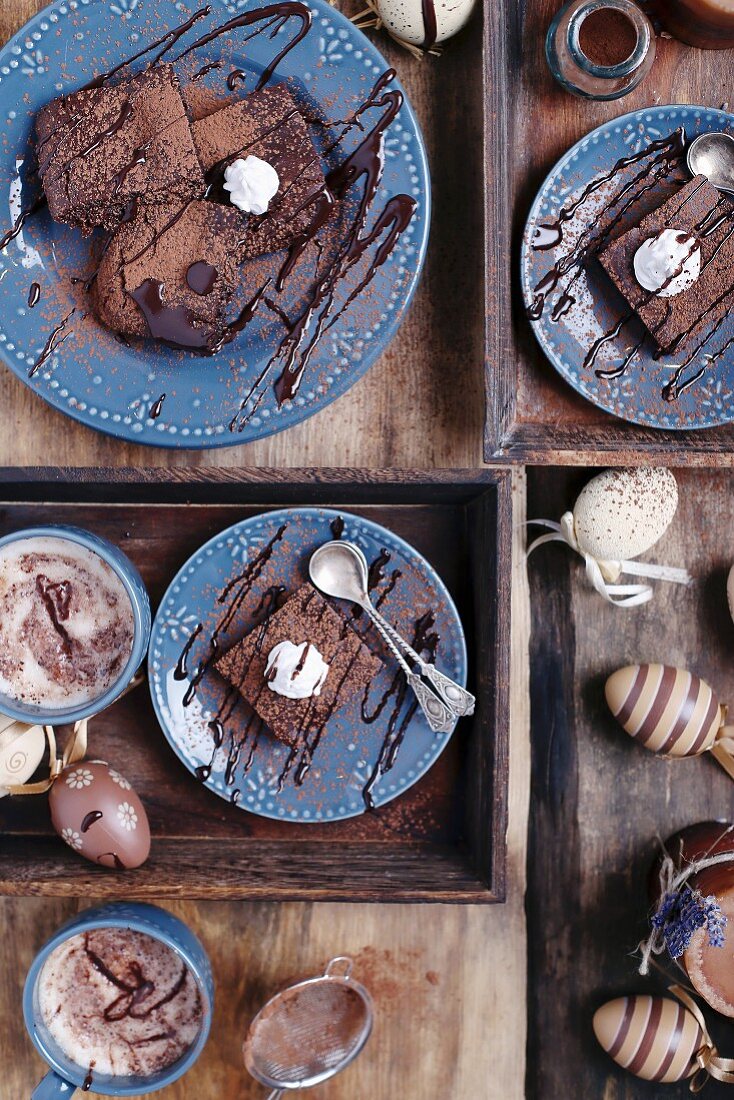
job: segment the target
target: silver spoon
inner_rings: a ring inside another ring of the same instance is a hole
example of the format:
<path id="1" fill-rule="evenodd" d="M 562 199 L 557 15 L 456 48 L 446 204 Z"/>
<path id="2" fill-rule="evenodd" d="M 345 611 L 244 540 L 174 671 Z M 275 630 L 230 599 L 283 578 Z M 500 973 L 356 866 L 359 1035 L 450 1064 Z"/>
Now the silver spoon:
<path id="1" fill-rule="evenodd" d="M 474 713 L 475 700 L 472 695 L 423 659 L 376 610 L 369 597 L 368 580 L 369 570 L 364 554 L 356 545 L 343 540 L 329 541 L 315 551 L 310 560 L 309 573 L 313 584 L 327 595 L 355 603 L 367 612 L 389 649 L 404 671 L 408 684 L 414 692 L 433 732 L 449 732 L 458 717 Z M 404 654 L 411 660 L 417 671 L 406 662 Z"/>
<path id="2" fill-rule="evenodd" d="M 692 176 L 705 175 L 710 182 L 720 190 L 734 195 L 734 137 L 724 132 L 703 133 L 691 143 L 687 152 L 687 164 Z"/>

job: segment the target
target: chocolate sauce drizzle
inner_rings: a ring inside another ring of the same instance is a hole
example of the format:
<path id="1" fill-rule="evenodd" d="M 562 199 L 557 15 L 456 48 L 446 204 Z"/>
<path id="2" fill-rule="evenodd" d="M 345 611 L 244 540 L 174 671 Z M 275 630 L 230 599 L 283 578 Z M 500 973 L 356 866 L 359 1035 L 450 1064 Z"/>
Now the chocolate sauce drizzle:
<path id="1" fill-rule="evenodd" d="M 46 206 L 47 201 L 45 195 L 41 195 L 19 213 L 12 227 L 0 239 L 0 252 L 2 252 L 14 239 L 18 237 L 27 221 L 35 214 Z"/>
<path id="2" fill-rule="evenodd" d="M 283 362 L 282 371 L 275 383 L 275 393 L 279 404 L 296 396 L 304 373 L 320 338 L 338 319 L 390 255 L 398 239 L 411 221 L 417 206 L 415 200 L 404 194 L 390 199 L 369 232 L 364 233 L 368 216 L 382 176 L 384 165 L 384 134 L 403 103 L 402 93 L 395 89 L 387 90 L 396 73 L 391 68 L 379 77 L 367 98 L 332 145 L 332 151 L 355 124 L 364 129 L 360 116 L 372 108 L 383 109 L 380 118 L 341 164 L 327 174 L 325 188 L 314 205 L 314 215 L 310 226 L 292 245 L 277 281 L 279 290 L 301 254 L 327 220 L 334 202 L 343 199 L 355 184 L 364 179 L 363 189 L 352 224 L 326 271 L 316 281 L 299 316 L 295 318 L 276 350 L 252 385 L 230 425 L 231 431 L 242 431 L 259 406 L 266 392 L 263 385 L 276 363 Z M 334 301 L 340 282 L 376 243 L 377 247 L 365 274 L 343 303 L 334 309 Z"/>
<path id="3" fill-rule="evenodd" d="M 303 39 L 310 29 L 312 22 L 312 11 L 299 0 L 282 0 L 254 10 L 240 13 L 219 27 L 199 38 L 174 59 L 178 61 L 224 34 L 241 27 L 249 26 L 266 21 L 264 26 L 258 28 L 250 35 L 245 37 L 244 41 L 269 29 L 271 39 L 290 18 L 298 19 L 301 25 L 293 37 L 262 72 L 256 91 L 265 86 L 284 57 Z"/>
<path id="4" fill-rule="evenodd" d="M 93 1083 L 93 1072 L 96 1062 L 91 1061 L 87 1073 L 82 1084 L 82 1091 L 86 1092 L 90 1091 Z"/>
<path id="5" fill-rule="evenodd" d="M 409 691 L 408 683 L 402 672 L 398 670 L 389 686 L 375 706 L 369 710 L 369 687 L 366 692 L 362 704 L 362 720 L 369 726 L 381 717 L 391 699 L 392 707 L 389 715 L 386 732 L 377 761 L 362 791 L 364 802 L 368 810 L 375 810 L 374 789 L 378 781 L 394 766 L 409 726 L 418 709 L 418 701 L 413 697 L 403 713 L 403 706 Z M 429 610 L 416 621 L 411 644 L 415 650 L 433 664 L 440 638 L 433 628 L 435 624 L 435 613 Z"/>
<path id="6" fill-rule="evenodd" d="M 108 981 L 122 993 L 104 1009 L 103 1018 L 109 1022 L 118 1021 L 128 1017 L 135 1019 L 144 1019 L 150 1016 L 155 1010 L 172 1001 L 182 990 L 188 975 L 188 967 L 182 962 L 182 970 L 178 979 L 167 993 L 155 1000 L 152 998 L 156 988 L 155 983 L 145 978 L 140 965 L 135 959 L 129 963 L 127 976 L 123 978 L 115 974 L 89 945 L 89 934 L 84 935 L 84 950 L 92 966 Z"/>
<path id="7" fill-rule="evenodd" d="M 52 331 L 39 357 L 28 372 L 28 378 L 32 378 L 48 360 L 69 337 L 72 333 L 71 330 L 67 331 L 67 325 L 71 318 L 76 312 L 76 308 L 73 308 Z"/>
<path id="8" fill-rule="evenodd" d="M 288 525 L 283 523 L 275 534 L 255 556 L 248 562 L 240 573 L 230 580 L 217 598 L 218 604 L 225 605 L 225 610 L 217 621 L 209 639 L 207 655 L 201 659 L 192 675 L 183 700 L 184 707 L 190 704 L 196 696 L 197 689 L 208 669 L 218 658 L 220 654 L 219 639 L 230 627 L 244 601 L 261 575 L 276 546 L 281 541 Z M 184 647 L 174 675 L 175 680 L 187 678 L 186 663 L 196 639 L 203 629 L 201 622 L 195 629 Z"/>
<path id="9" fill-rule="evenodd" d="M 33 309 L 37 304 L 41 296 L 41 288 L 39 283 L 34 281 L 31 285 L 29 289 L 27 301 L 28 308 Z"/>
<path id="10" fill-rule="evenodd" d="M 424 32 L 423 49 L 429 50 L 435 45 L 437 37 L 437 15 L 434 0 L 421 0 L 422 13 L 424 28 Z"/>
<path id="11" fill-rule="evenodd" d="M 161 414 L 164 402 L 166 398 L 166 394 L 164 391 L 156 400 L 151 407 L 149 413 L 150 419 L 155 420 L 159 418 Z"/>
<path id="12" fill-rule="evenodd" d="M 60 638 L 59 648 L 61 653 L 68 658 L 72 651 L 72 639 L 63 624 L 69 617 L 72 592 L 72 586 L 70 581 L 51 582 L 48 577 L 43 574 L 38 574 L 36 578 L 36 590 L 48 614 L 54 630 Z"/>
<path id="13" fill-rule="evenodd" d="M 87 813 L 83 819 L 80 828 L 81 833 L 86 833 L 94 823 L 103 818 L 103 812 L 98 810 L 94 810 Z"/>
<path id="14" fill-rule="evenodd" d="M 667 137 L 656 140 L 632 156 L 620 159 L 610 172 L 591 181 L 578 198 L 562 209 L 554 222 L 536 226 L 531 244 L 535 251 L 545 251 L 557 247 L 563 240 L 563 225 L 571 220 L 592 194 L 631 165 L 651 157 L 650 163 L 614 193 L 568 254 L 560 258 L 535 287 L 533 300 L 528 310 L 529 319 L 537 321 L 542 317 L 549 295 L 554 292 L 564 275 L 571 277 L 554 304 L 550 319 L 556 323 L 571 310 L 577 301 L 569 290 L 579 277 L 589 256 L 601 250 L 629 208 L 636 203 L 679 163 L 685 152 L 685 132 L 680 129 Z M 686 370 L 723 323 L 723 316 L 675 371 L 662 390 L 663 400 L 674 401 L 704 374 L 706 367 L 720 358 L 734 341 L 729 341 L 716 353 L 707 357 L 707 363 L 684 380 Z M 659 290 L 667 289 L 682 273 L 687 260 L 700 245 L 700 241 L 708 238 L 734 219 L 734 209 L 721 199 L 692 230 L 690 248 Z M 654 358 L 659 359 L 665 354 L 673 354 L 734 290 L 730 286 L 700 314 L 689 328 L 666 347 L 655 349 Z M 635 310 L 625 314 L 592 344 L 584 360 L 584 369 L 592 368 L 601 350 L 618 337 L 623 327 L 635 317 Z M 617 379 L 627 372 L 645 341 L 644 335 L 627 353 L 617 366 L 595 370 L 597 378 L 607 380 Z M 596 233 L 596 227 L 610 211 L 629 194 L 629 198 L 600 233 Z M 712 263 L 734 231 L 733 225 L 701 268 L 702 272 Z M 670 318 L 671 306 L 668 302 L 666 312 L 654 332 L 661 332 Z M 638 304 L 638 308 L 651 301 L 656 292 L 646 292 Z M 698 192 L 696 186 L 681 203 L 676 213 Z"/>

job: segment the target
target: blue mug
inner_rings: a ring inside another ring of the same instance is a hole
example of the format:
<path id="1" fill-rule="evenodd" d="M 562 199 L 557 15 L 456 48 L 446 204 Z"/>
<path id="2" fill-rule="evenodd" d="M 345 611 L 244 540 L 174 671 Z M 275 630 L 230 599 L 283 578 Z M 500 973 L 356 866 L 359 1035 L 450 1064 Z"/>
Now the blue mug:
<path id="1" fill-rule="evenodd" d="M 151 628 L 151 612 L 148 594 L 137 568 L 116 545 L 92 533 L 69 525 L 45 525 L 23 529 L 0 538 L 0 548 L 10 543 L 31 538 L 60 538 L 80 545 L 102 558 L 118 576 L 126 591 L 131 602 L 134 622 L 134 633 L 132 649 L 128 660 L 119 677 L 104 694 L 88 703 L 71 709 L 50 709 L 31 704 L 23 704 L 0 692 L 0 713 L 22 722 L 54 725 L 71 724 L 105 709 L 121 695 L 135 675 L 147 653 Z"/>
<path id="2" fill-rule="evenodd" d="M 184 923 L 167 911 L 151 904 L 116 902 L 85 910 L 64 924 L 44 946 L 35 958 L 27 975 L 23 998 L 23 1010 L 26 1027 L 38 1051 L 52 1068 L 32 1093 L 31 1100 L 58 1100 L 72 1096 L 77 1089 L 89 1088 L 88 1070 L 68 1058 L 49 1034 L 43 1022 L 38 1003 L 38 982 L 42 967 L 52 952 L 70 937 L 96 929 L 109 928 L 127 929 L 145 934 L 163 942 L 176 953 L 187 966 L 198 986 L 203 1008 L 202 1025 L 196 1040 L 179 1059 L 166 1069 L 149 1077 L 95 1074 L 92 1083 L 95 1093 L 118 1097 L 150 1093 L 171 1084 L 189 1070 L 201 1053 L 208 1039 L 213 1011 L 214 985 L 210 961 L 200 941 Z"/>

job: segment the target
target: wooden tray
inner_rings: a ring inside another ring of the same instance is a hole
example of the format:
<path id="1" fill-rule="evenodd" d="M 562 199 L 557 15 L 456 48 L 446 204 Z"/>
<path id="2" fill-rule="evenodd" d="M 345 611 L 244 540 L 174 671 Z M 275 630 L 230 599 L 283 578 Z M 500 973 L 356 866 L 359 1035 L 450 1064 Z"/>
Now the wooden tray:
<path id="1" fill-rule="evenodd" d="M 650 75 L 635 92 L 613 103 L 593 103 L 577 99 L 560 88 L 551 77 L 544 55 L 545 34 L 561 0 L 531 0 L 519 6 L 512 0 L 485 3 L 484 78 L 485 82 L 486 232 L 486 392 L 485 459 L 531 462 L 630 464 L 653 460 L 731 464 L 734 451 L 734 424 L 699 432 L 667 432 L 633 426 L 600 410 L 580 396 L 560 377 L 542 353 L 526 318 L 519 283 L 519 244 L 530 205 L 546 174 L 565 151 L 588 132 L 609 119 L 653 103 L 684 102 L 720 107 L 731 97 L 732 51 L 698 51 L 669 39 L 658 39 L 656 60 Z"/>
<path id="2" fill-rule="evenodd" d="M 734 785 L 712 758 L 667 761 L 644 750 L 622 731 L 605 707 L 603 689 L 606 676 L 623 664 L 658 661 L 690 668 L 708 681 L 726 703 L 734 700 L 734 628 L 726 604 L 726 575 L 733 558 L 734 486 L 729 471 L 677 471 L 682 501 L 673 526 L 648 559 L 688 567 L 696 581 L 689 589 L 660 584 L 652 602 L 636 609 L 617 609 L 603 602 L 585 581 L 583 562 L 566 547 L 553 545 L 538 549 L 530 560 L 532 639 L 531 644 L 532 780 L 528 862 L 529 1034 L 527 1097 L 546 1099 L 571 1095 L 622 1100 L 689 1096 L 686 1086 L 649 1085 L 616 1068 L 595 1041 L 590 1021 L 596 1008 L 611 997 L 634 992 L 664 992 L 665 980 L 639 977 L 631 953 L 647 932 L 646 876 L 657 848 L 656 835 L 664 838 L 685 825 L 712 818 L 734 819 Z M 530 473 L 528 516 L 557 518 L 571 503 L 591 472 L 555 470 Z M 734 1054 L 731 1023 L 723 1021 L 723 1030 L 711 1029 L 723 1056 Z M 728 1088 L 710 1081 L 706 1096 L 729 1096 Z"/>
<path id="3" fill-rule="evenodd" d="M 1 472 L 0 534 L 39 522 L 69 522 L 95 531 L 119 544 L 139 566 L 155 607 L 174 573 L 203 542 L 237 520 L 271 507 L 301 504 L 333 505 L 369 516 L 407 539 L 431 561 L 452 592 L 466 628 L 471 670 L 469 685 L 481 701 L 474 719 L 464 720 L 438 762 L 411 791 L 375 813 L 333 825 L 301 826 L 256 817 L 224 802 L 200 785 L 175 757 L 158 726 L 146 688 L 139 688 L 89 725 L 92 753 L 113 762 L 133 783 L 148 809 L 154 841 L 151 859 L 142 869 L 123 875 L 96 868 L 70 853 L 52 831 L 45 798 L 37 796 L 0 800 L 0 893 L 80 896 L 173 897 L 344 900 L 413 900 L 495 902 L 504 900 L 508 757 L 508 718 L 511 509 L 509 472 L 487 471 L 388 472 L 337 470 L 129 470 L 9 469 Z"/>

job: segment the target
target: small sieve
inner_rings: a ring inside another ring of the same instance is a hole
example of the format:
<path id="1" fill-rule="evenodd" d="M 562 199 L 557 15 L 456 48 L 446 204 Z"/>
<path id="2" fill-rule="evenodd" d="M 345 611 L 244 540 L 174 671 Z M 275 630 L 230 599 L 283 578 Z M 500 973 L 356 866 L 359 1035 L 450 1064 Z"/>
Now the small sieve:
<path id="1" fill-rule="evenodd" d="M 245 1066 L 253 1078 L 274 1089 L 267 1100 L 277 1100 L 285 1091 L 313 1087 L 331 1078 L 349 1065 L 362 1050 L 371 1033 L 373 1018 L 372 1000 L 367 990 L 351 978 L 353 961 L 345 956 L 330 960 L 323 974 L 288 987 L 269 1000 L 251 1023 L 243 1047 Z"/>

